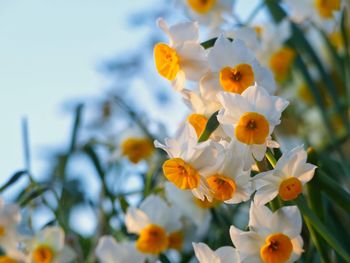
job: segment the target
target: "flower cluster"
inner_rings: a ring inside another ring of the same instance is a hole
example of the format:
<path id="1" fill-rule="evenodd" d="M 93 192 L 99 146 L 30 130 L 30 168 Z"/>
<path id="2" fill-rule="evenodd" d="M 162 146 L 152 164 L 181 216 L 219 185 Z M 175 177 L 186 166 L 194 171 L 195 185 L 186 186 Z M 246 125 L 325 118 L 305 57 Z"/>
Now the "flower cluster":
<path id="1" fill-rule="evenodd" d="M 31 236 L 21 234 L 17 229 L 21 221 L 21 215 L 19 211 L 19 207 L 17 205 L 9 204 L 5 204 L 1 198 L 0 201 L 0 247 L 4 253 L 0 257 L 0 262 L 7 263 L 68 263 L 73 261 L 76 257 L 75 253 L 65 242 L 65 235 L 63 230 L 59 227 L 54 226 L 46 227 L 37 233 Z"/>
<path id="2" fill-rule="evenodd" d="M 225 247 L 213 252 L 204 244 L 194 244 L 196 255 L 201 262 L 228 262 L 234 258 L 238 262 L 293 262 L 302 254 L 301 227 L 301 218 L 297 207 L 291 206 L 282 208 L 273 214 L 264 205 L 276 198 L 286 201 L 294 200 L 302 193 L 304 184 L 312 179 L 316 166 L 307 163 L 307 155 L 302 146 L 296 148 L 283 154 L 272 170 L 264 171 L 251 178 L 253 164 L 263 161 L 266 152 L 270 153 L 280 145 L 273 139 L 273 131 L 281 121 L 281 114 L 290 103 L 284 99 L 274 95 L 276 88 L 275 80 L 271 70 L 261 65 L 256 57 L 257 51 L 251 50 L 245 43 L 246 38 L 235 31 L 235 39 L 228 38 L 226 34 L 221 34 L 215 41 L 214 45 L 206 50 L 198 41 L 198 27 L 196 23 L 181 23 L 168 27 L 162 19 L 160 25 L 167 32 L 171 39 L 182 39 L 181 45 L 156 44 L 154 52 L 156 67 L 160 75 L 170 80 L 192 111 L 172 138 L 167 138 L 164 144 L 156 141 L 155 146 L 164 150 L 170 158 L 163 163 L 163 172 L 165 177 L 178 188 L 187 191 L 192 191 L 193 197 L 204 202 L 224 202 L 228 204 L 236 204 L 250 200 L 253 193 L 256 192 L 250 210 L 250 232 L 246 233 L 231 226 L 231 239 L 237 249 Z M 271 58 L 275 76 L 284 78 L 287 73 L 287 69 L 281 69 L 279 58 Z M 281 41 L 272 48 L 284 58 L 288 49 L 282 46 L 287 37 L 281 36 Z M 198 53 L 184 54 L 178 47 L 185 48 L 188 44 Z M 208 133 L 212 121 L 216 124 L 215 130 Z M 280 28 L 288 28 L 288 22 L 282 22 Z M 160 52 L 160 47 L 166 47 L 168 52 Z M 181 77 L 181 81 L 172 81 Z"/>

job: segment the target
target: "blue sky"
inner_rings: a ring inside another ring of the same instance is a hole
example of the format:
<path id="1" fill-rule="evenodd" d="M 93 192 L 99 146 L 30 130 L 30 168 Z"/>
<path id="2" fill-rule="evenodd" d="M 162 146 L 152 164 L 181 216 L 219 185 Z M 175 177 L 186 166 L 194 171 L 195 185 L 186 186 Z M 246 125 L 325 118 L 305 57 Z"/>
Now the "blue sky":
<path id="1" fill-rule="evenodd" d="M 2 122 L 0 134 L 0 182 L 17 169 L 23 167 L 20 121 L 23 116 L 27 116 L 30 128 L 31 149 L 35 160 L 39 156 L 45 146 L 57 146 L 67 141 L 71 115 L 62 111 L 61 104 L 65 101 L 74 98 L 82 98 L 102 94 L 106 81 L 95 69 L 106 59 L 126 49 L 143 34 L 136 31 L 133 35 L 128 32 L 126 18 L 130 13 L 141 9 L 145 1 L 118 1 L 114 0 L 94 1 L 83 0 L 61 1 L 34 0 L 28 1 L 12 0 L 10 1 L 0 1 L 0 114 L 0 118 Z M 33 171 L 39 170 L 40 162 L 34 162 Z"/>

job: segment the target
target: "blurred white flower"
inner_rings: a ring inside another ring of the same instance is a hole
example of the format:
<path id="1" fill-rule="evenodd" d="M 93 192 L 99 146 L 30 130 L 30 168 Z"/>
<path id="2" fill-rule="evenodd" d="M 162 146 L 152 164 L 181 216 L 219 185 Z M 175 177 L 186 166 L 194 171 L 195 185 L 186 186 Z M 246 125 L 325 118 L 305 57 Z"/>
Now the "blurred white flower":
<path id="1" fill-rule="evenodd" d="M 125 218 L 125 222 L 128 232 L 136 234 L 139 236 L 136 242 L 136 248 L 141 252 L 146 254 L 157 255 L 162 252 L 179 244 L 173 244 L 172 241 L 181 242 L 181 240 L 176 239 L 179 235 L 182 225 L 180 220 L 181 214 L 174 207 L 170 206 L 163 200 L 159 197 L 154 195 L 150 195 L 141 203 L 140 208 L 132 207 L 128 208 Z"/>
<path id="2" fill-rule="evenodd" d="M 300 23 L 306 20 L 310 20 L 315 23 L 327 30 L 332 28 L 335 22 L 335 13 L 339 12 L 344 1 L 340 0 L 283 0 L 287 6 L 292 20 L 298 23 Z"/>
<path id="3" fill-rule="evenodd" d="M 19 238 L 16 229 L 18 224 L 21 220 L 21 216 L 19 211 L 19 207 L 15 204 L 5 204 L 4 200 L 0 197 L 0 247 L 6 251 L 6 250 L 11 249 L 16 247 Z"/>
<path id="4" fill-rule="evenodd" d="M 271 96 L 262 86 L 251 86 L 240 95 L 238 94 L 223 92 L 218 94 L 218 98 L 223 106 L 218 115 L 218 120 L 222 125 L 225 132 L 234 140 L 236 140 L 245 146 L 244 149 L 241 153 L 244 157 L 247 165 L 246 170 L 254 162 L 254 158 L 257 160 L 262 160 L 266 151 L 266 147 L 278 147 L 277 143 L 271 140 L 270 136 L 276 125 L 280 124 L 281 113 L 288 106 L 288 101 L 276 96 Z"/>
<path id="5" fill-rule="evenodd" d="M 210 30 L 215 30 L 226 22 L 228 18 L 232 17 L 233 7 L 235 0 L 205 0 L 207 1 L 199 0 L 175 0 L 175 4 L 184 10 L 188 15 L 192 19 L 197 21 L 201 24 L 206 26 Z"/>
<path id="6" fill-rule="evenodd" d="M 303 251 L 303 241 L 301 237 L 302 223 L 300 212 L 296 206 L 291 206 L 283 207 L 273 213 L 266 206 L 257 206 L 252 202 L 250 210 L 249 227 L 249 231 L 243 231 L 233 226 L 230 229 L 230 233 L 232 241 L 239 253 L 242 262 L 266 263 L 267 262 L 280 262 L 291 263 L 297 261 Z"/>
<path id="7" fill-rule="evenodd" d="M 197 23 L 191 22 L 187 22 L 179 23 L 169 27 L 161 17 L 157 22 L 159 27 L 165 32 L 169 38 L 170 42 L 169 44 L 161 43 L 156 44 L 154 48 L 154 55 L 155 63 L 158 73 L 165 78 L 172 81 L 172 86 L 177 90 L 183 90 L 186 80 L 195 81 L 199 81 L 202 76 L 208 71 L 208 64 L 205 49 L 200 44 L 198 38 L 198 27 Z"/>
<path id="8" fill-rule="evenodd" d="M 45 228 L 38 233 L 37 233 L 35 237 L 31 239 L 25 241 L 26 249 L 29 253 L 28 263 L 70 263 L 75 259 L 76 255 L 75 253 L 69 246 L 65 245 L 65 235 L 62 229 L 59 227 L 54 226 Z"/>
<path id="9" fill-rule="evenodd" d="M 99 240 L 96 250 L 96 255 L 98 259 L 101 263 L 144 263 L 146 259 L 146 256 L 138 251 L 135 246 L 135 242 L 117 243 L 113 237 L 109 236 L 102 236 Z"/>
<path id="10" fill-rule="evenodd" d="M 278 23 L 279 24 L 269 23 L 262 27 L 260 37 L 261 45 L 261 49 L 257 52 L 257 56 L 260 62 L 265 66 L 270 68 L 274 74 L 275 80 L 279 82 L 283 82 L 287 77 L 291 70 L 291 67 L 293 64 L 296 53 L 292 48 L 286 46 L 285 43 L 291 36 L 291 27 L 290 22 L 286 19 L 285 19 Z"/>
<path id="11" fill-rule="evenodd" d="M 199 263 L 240 263 L 239 256 L 236 249 L 232 247 L 228 246 L 222 247 L 214 251 L 209 248 L 206 244 L 202 243 L 193 243 L 193 245 L 196 257 L 198 259 Z"/>
<path id="12" fill-rule="evenodd" d="M 255 205 L 263 205 L 272 200 L 278 195 L 285 201 L 293 200 L 301 194 L 303 189 L 303 185 L 310 181 L 313 177 L 316 166 L 307 162 L 307 154 L 302 145 L 290 151 L 283 154 L 276 164 L 276 167 L 272 170 L 258 174 L 253 178 L 257 191 L 254 198 Z"/>
<path id="13" fill-rule="evenodd" d="M 196 228 L 196 231 L 193 231 L 195 236 L 190 238 L 195 238 L 196 236 L 200 236 L 204 233 L 206 234 L 208 230 L 212 217 L 209 209 L 217 204 L 217 202 L 210 202 L 207 200 L 203 201 L 193 196 L 190 190 L 182 190 L 176 187 L 172 184 L 166 181 L 165 186 L 165 190 L 167 199 L 173 206 L 177 208 L 183 218 L 185 222 L 190 222 L 194 224 Z M 190 226 L 193 228 L 193 225 Z"/>

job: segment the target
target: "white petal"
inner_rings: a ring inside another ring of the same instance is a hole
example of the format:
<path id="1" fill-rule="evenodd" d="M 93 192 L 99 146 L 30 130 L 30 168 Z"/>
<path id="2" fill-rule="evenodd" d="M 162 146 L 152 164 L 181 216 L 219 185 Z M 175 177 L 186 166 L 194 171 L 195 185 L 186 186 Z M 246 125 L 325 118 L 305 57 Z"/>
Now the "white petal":
<path id="1" fill-rule="evenodd" d="M 221 247 L 215 251 L 215 254 L 219 257 L 221 261 L 219 262 L 224 263 L 239 263 L 239 257 L 237 252 L 235 248 L 228 246 L 224 246 L 226 247 Z"/>
<path id="2" fill-rule="evenodd" d="M 266 185 L 259 189 L 255 194 L 254 199 L 254 203 L 258 206 L 262 206 L 271 201 L 278 195 L 278 191 L 274 185 Z"/>
<path id="3" fill-rule="evenodd" d="M 202 243 L 192 243 L 194 250 L 195 254 L 197 258 L 200 263 L 220 263 L 220 261 L 218 257 L 215 254 L 206 244 Z"/>
<path id="4" fill-rule="evenodd" d="M 270 227 L 271 222 L 273 214 L 270 210 L 270 209 L 264 206 L 257 206 L 253 201 L 251 204 L 249 216 L 249 227 L 255 231 L 256 231 L 260 228 L 265 228 L 269 229 Z"/>
<path id="5" fill-rule="evenodd" d="M 208 63 L 206 59 L 205 52 L 204 48 L 198 43 L 189 42 L 183 44 L 177 49 L 177 53 L 180 58 L 180 67 L 182 71 L 184 71 L 186 78 L 193 81 L 199 81 L 202 76 L 208 72 Z"/>
<path id="6" fill-rule="evenodd" d="M 301 215 L 299 209 L 295 206 L 287 206 L 279 209 L 274 213 L 271 222 L 271 228 L 272 226 L 274 232 L 280 232 L 285 234 L 291 238 L 291 239 L 300 235 L 302 227 L 302 220 Z"/>
<path id="7" fill-rule="evenodd" d="M 151 223 L 149 219 L 147 214 L 141 210 L 134 207 L 129 207 L 126 214 L 125 218 L 125 222 L 127 229 L 129 233 L 140 233 L 142 229 L 143 229 L 148 225 Z"/>

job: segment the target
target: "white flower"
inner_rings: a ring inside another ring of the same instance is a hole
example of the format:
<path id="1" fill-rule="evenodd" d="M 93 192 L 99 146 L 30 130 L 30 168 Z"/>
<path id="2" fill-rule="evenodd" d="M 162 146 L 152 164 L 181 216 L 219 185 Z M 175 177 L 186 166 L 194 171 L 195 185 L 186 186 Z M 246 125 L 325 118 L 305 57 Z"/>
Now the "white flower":
<path id="1" fill-rule="evenodd" d="M 281 113 L 288 106 L 288 101 L 276 96 L 272 96 L 263 88 L 259 86 L 251 86 L 240 95 L 231 93 L 223 92 L 218 95 L 219 100 L 223 106 L 218 115 L 218 120 L 222 125 L 225 132 L 234 140 L 236 140 L 245 146 L 245 150 L 241 154 L 245 156 L 247 167 L 254 162 L 253 156 L 257 160 L 262 160 L 266 151 L 266 147 L 278 147 L 277 143 L 271 141 L 270 136 L 274 129 L 274 127 L 280 123 Z"/>
<path id="2" fill-rule="evenodd" d="M 146 256 L 138 251 L 135 246 L 135 242 L 117 243 L 113 237 L 109 236 L 102 236 L 99 240 L 96 250 L 96 255 L 98 259 L 101 263 L 144 263 L 146 259 Z"/>
<path id="3" fill-rule="evenodd" d="M 216 40 L 214 47 L 209 50 L 208 59 L 211 72 L 206 74 L 201 80 L 200 83 L 201 92 L 205 98 L 213 100 L 219 92 L 224 91 L 241 94 L 250 86 L 253 86 L 255 82 L 259 85 L 264 87 L 270 94 L 274 93 L 276 85 L 271 71 L 266 68 L 262 67 L 256 59 L 252 51 L 247 48 L 243 41 L 239 40 L 230 41 L 222 35 Z"/>
<path id="4" fill-rule="evenodd" d="M 48 227 L 41 230 L 34 238 L 25 241 L 26 245 L 26 248 L 30 254 L 28 262 L 31 263 L 39 263 L 43 262 L 60 263 L 69 263 L 74 260 L 76 256 L 75 253 L 69 246 L 65 245 L 64 234 L 63 230 L 59 227 Z"/>
<path id="5" fill-rule="evenodd" d="M 335 13 L 339 12 L 344 1 L 340 0 L 284 0 L 290 12 L 290 16 L 295 22 L 299 23 L 304 21 L 308 19 L 317 24 L 323 27 L 327 30 L 332 28 L 334 24 L 335 20 Z"/>
<path id="6" fill-rule="evenodd" d="M 16 247 L 18 239 L 18 235 L 16 230 L 17 226 L 21 219 L 21 216 L 19 211 L 19 207 L 15 204 L 5 204 L 3 199 L 0 196 L 0 247 L 4 249 L 4 250 L 11 249 L 15 247 Z"/>
<path id="7" fill-rule="evenodd" d="M 169 44 L 159 43 L 155 46 L 154 51 L 155 64 L 159 74 L 172 82 L 173 87 L 177 90 L 183 90 L 186 80 L 197 81 L 208 71 L 208 66 L 205 49 L 200 44 L 198 38 L 198 24 L 191 22 L 178 23 L 170 27 L 169 28 L 163 19 L 158 19 L 158 26 L 168 35 L 170 42 Z"/>
<path id="8" fill-rule="evenodd" d="M 211 116 L 217 111 L 222 108 L 221 107 L 220 103 L 216 100 L 211 99 L 207 99 L 202 96 L 200 92 L 198 93 L 194 91 L 189 90 L 185 90 L 181 91 L 185 104 L 190 108 L 192 112 L 188 115 L 187 120 L 192 126 L 195 130 L 198 138 L 200 138 L 206 127 L 208 121 Z M 210 138 L 216 141 L 228 138 L 220 126 L 211 134 Z"/>
<path id="9" fill-rule="evenodd" d="M 229 17 L 232 16 L 234 0 L 210 0 L 206 1 L 198 0 L 175 0 L 176 4 L 181 8 L 182 7 L 191 19 L 195 20 L 204 25 L 212 31 L 216 29 L 221 25 L 224 24 Z"/>
<path id="10" fill-rule="evenodd" d="M 275 198 L 278 194 L 284 201 L 294 200 L 302 192 L 303 186 L 313 178 L 316 166 L 307 162 L 307 154 L 302 145 L 288 152 L 283 154 L 276 164 L 276 166 L 273 170 L 261 173 L 255 176 L 253 180 L 256 186 L 257 192 L 254 198 L 254 202 L 258 205 L 263 205 Z"/>
<path id="11" fill-rule="evenodd" d="M 176 207 L 181 214 L 185 219 L 187 221 L 193 222 L 195 224 L 198 235 L 202 233 L 206 233 L 209 227 L 212 217 L 209 208 L 215 205 L 217 203 L 211 203 L 207 201 L 203 201 L 193 196 L 190 190 L 181 190 L 172 184 L 168 182 L 165 185 L 165 190 L 167 198 L 172 205 Z"/>
<path id="12" fill-rule="evenodd" d="M 164 162 L 163 167 L 163 171 L 166 178 L 173 183 L 180 189 L 191 189 L 193 194 L 203 201 L 205 196 L 210 197 L 210 193 L 202 174 L 214 172 L 217 168 L 218 162 L 216 161 L 222 157 L 222 145 L 210 139 L 201 143 L 197 143 L 197 135 L 194 128 L 188 123 L 186 123 L 180 127 L 174 138 L 169 138 L 165 139 L 165 145 L 155 142 L 155 146 L 164 150 L 168 153 L 170 159 Z"/>
<path id="13" fill-rule="evenodd" d="M 296 206 L 283 207 L 273 213 L 266 206 L 256 206 L 253 202 L 250 209 L 249 231 L 245 232 L 231 225 L 230 232 L 232 241 L 239 253 L 242 262 L 252 263 L 269 262 L 281 262 L 290 263 L 295 262 L 299 258 L 303 251 L 303 241 L 300 235 L 302 227 L 302 221 L 300 213 Z"/>
<path id="14" fill-rule="evenodd" d="M 14 247 L 12 248 L 7 248 L 5 252 L 5 254 L 0 256 L 0 262 L 3 263 L 22 263 L 27 262 L 28 258 L 28 256 L 21 251 Z"/>
<path id="15" fill-rule="evenodd" d="M 237 204 L 249 200 L 253 190 L 250 175 L 250 170 L 244 170 L 245 165 L 245 161 L 244 157 L 241 153 L 244 147 L 233 140 L 229 143 L 222 141 L 224 158 L 218 160 L 217 169 L 213 172 L 208 173 L 206 172 L 203 174 L 215 200 L 223 201 L 230 204 Z"/>
<path id="16" fill-rule="evenodd" d="M 229 246 L 221 247 L 218 249 L 214 251 L 209 248 L 206 244 L 202 243 L 193 243 L 195 254 L 199 262 L 200 263 L 238 263 L 240 262 L 238 253 L 237 252 L 235 248 Z"/>
<path id="17" fill-rule="evenodd" d="M 174 207 L 170 206 L 163 200 L 159 197 L 154 195 L 150 195 L 141 203 L 140 208 L 132 207 L 128 208 L 125 218 L 125 222 L 128 232 L 140 235 L 139 236 L 136 242 L 136 248 L 141 252 L 147 254 L 157 255 L 162 252 L 179 244 L 172 244 L 172 238 L 174 234 L 177 238 L 182 226 L 180 220 L 181 215 Z M 177 239 L 180 243 L 182 241 Z"/>
<path id="18" fill-rule="evenodd" d="M 277 24 L 271 23 L 266 24 L 262 29 L 260 37 L 261 41 L 261 49 L 257 52 L 257 56 L 260 62 L 267 67 L 271 69 L 274 74 L 276 81 L 281 82 L 285 80 L 290 72 L 296 53 L 292 48 L 286 46 L 285 43 L 292 35 L 290 23 L 286 18 Z"/>

